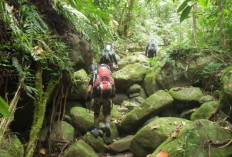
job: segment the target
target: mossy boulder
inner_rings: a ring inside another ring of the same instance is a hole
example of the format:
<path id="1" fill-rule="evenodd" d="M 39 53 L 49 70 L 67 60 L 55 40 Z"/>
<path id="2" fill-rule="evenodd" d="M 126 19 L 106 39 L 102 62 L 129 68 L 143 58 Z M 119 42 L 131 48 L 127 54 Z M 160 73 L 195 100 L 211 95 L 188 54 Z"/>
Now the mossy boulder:
<path id="1" fill-rule="evenodd" d="M 178 87 L 191 86 L 197 81 L 195 80 L 205 80 L 204 76 L 199 73 L 210 63 L 217 63 L 218 61 L 213 57 L 207 53 L 208 52 L 202 53 L 194 52 L 194 55 L 190 54 L 187 53 L 191 53 L 192 49 L 190 50 L 178 50 L 173 53 L 169 56 L 170 58 L 161 69 L 159 73 L 157 74 L 156 79 L 157 83 L 163 88 L 161 89 L 169 89 L 174 87 Z M 212 81 L 208 84 L 210 85 L 216 81 Z M 209 82 L 209 79 L 206 80 Z M 185 61 L 188 60 L 187 62 Z"/>
<path id="2" fill-rule="evenodd" d="M 145 156 L 148 154 L 152 153 L 158 146 L 164 142 L 167 137 L 173 132 L 179 128 L 177 127 L 184 126 L 191 123 L 191 121 L 179 118 L 171 117 L 164 117 L 162 118 L 157 118 L 148 124 L 146 125 L 135 134 L 134 137 L 131 142 L 130 149 L 132 153 L 139 157 Z"/>
<path id="3" fill-rule="evenodd" d="M 85 108 L 79 107 L 73 107 L 70 111 L 70 115 L 74 124 L 77 129 L 77 131 L 80 131 L 81 133 L 85 133 L 90 130 L 94 128 L 94 115 L 93 111 L 91 111 Z"/>
<path id="4" fill-rule="evenodd" d="M 140 84 L 142 83 L 148 68 L 142 65 L 138 64 L 130 64 L 119 70 L 113 73 L 113 75 L 112 75 L 115 80 L 117 90 L 125 91 L 130 86 L 134 84 Z"/>
<path id="5" fill-rule="evenodd" d="M 131 85 L 127 91 L 127 94 L 131 94 L 138 93 L 141 91 L 141 86 L 137 84 L 133 84 L 132 87 Z"/>
<path id="6" fill-rule="evenodd" d="M 223 85 L 223 93 L 231 99 L 232 99 L 232 66 L 228 67 L 225 69 L 221 79 L 222 79 Z"/>
<path id="7" fill-rule="evenodd" d="M 50 139 L 53 140 L 61 140 L 70 142 L 74 140 L 75 128 L 74 130 L 73 126 L 68 123 L 64 121 L 58 122 L 59 121 L 55 122 L 52 126 L 50 135 Z M 48 127 L 44 127 L 46 128 L 43 128 L 40 134 L 40 141 L 46 141 L 47 137 L 47 132 L 49 128 Z"/>
<path id="8" fill-rule="evenodd" d="M 97 152 L 102 153 L 107 152 L 108 148 L 108 147 L 104 142 L 102 138 L 98 136 L 96 139 L 92 134 L 88 132 L 89 133 L 87 133 L 83 136 L 83 140 L 85 141 L 92 146 L 93 149 Z"/>
<path id="9" fill-rule="evenodd" d="M 204 103 L 212 101 L 216 100 L 215 99 L 213 96 L 209 95 L 204 95 L 206 96 L 202 96 L 199 101 L 199 103 L 203 104 Z"/>
<path id="10" fill-rule="evenodd" d="M 209 156 L 209 154 L 216 157 L 228 157 L 232 155 L 232 145 L 225 145 L 231 140 L 232 136 L 230 130 L 227 129 L 219 126 L 217 124 L 207 120 L 203 119 L 199 120 L 197 120 L 181 129 L 179 133 L 176 137 L 170 137 L 164 142 L 152 153 L 151 157 L 156 157 L 159 152 L 166 151 L 167 151 L 169 157 L 182 157 L 197 156 L 195 157 L 202 156 Z"/>
<path id="11" fill-rule="evenodd" d="M 200 119 L 206 119 L 210 117 L 212 113 L 216 110 L 216 108 L 219 104 L 219 102 L 217 101 L 210 101 L 212 102 L 208 102 L 201 105 L 200 108 L 198 108 L 193 114 L 192 112 L 191 119 L 193 121 Z M 225 118 L 226 115 L 221 111 L 219 111 L 218 114 L 218 116 L 216 117 L 213 118 Z"/>
<path id="12" fill-rule="evenodd" d="M 160 70 L 159 68 L 155 67 L 151 69 L 146 73 L 146 75 L 144 79 L 143 86 L 145 90 L 145 91 L 147 94 L 149 96 L 153 94 L 159 90 L 161 89 L 161 88 L 158 83 L 157 84 L 156 77 L 157 75 Z"/>
<path id="13" fill-rule="evenodd" d="M 200 88 L 196 87 L 179 87 L 175 88 L 171 88 L 169 91 L 169 94 L 176 100 L 184 102 L 189 102 L 194 101 L 199 102 L 200 98 L 204 95 L 203 94 Z"/>
<path id="14" fill-rule="evenodd" d="M 124 93 L 116 93 L 114 100 L 114 102 L 116 105 L 120 105 L 124 100 L 128 100 L 128 96 Z"/>
<path id="15" fill-rule="evenodd" d="M 104 142 L 107 144 L 111 144 L 113 141 L 115 139 L 119 137 L 119 134 L 117 126 L 114 122 L 111 122 L 110 125 L 110 136 L 107 136 L 106 132 L 103 137 Z M 106 128 L 102 128 L 103 130 Z"/>
<path id="16" fill-rule="evenodd" d="M 79 140 L 73 144 L 65 151 L 64 156 L 65 157 L 98 157 L 98 155 L 93 149 L 93 148 L 84 141 L 83 140 Z"/>
<path id="17" fill-rule="evenodd" d="M 0 146 L 0 156 L 3 157 L 24 157 L 24 148 L 22 144 L 16 135 L 12 134 L 11 134 L 6 138 L 7 137 L 3 137 L 2 142 Z"/>
<path id="18" fill-rule="evenodd" d="M 126 132 L 134 132 L 147 120 L 152 116 L 154 116 L 160 112 L 163 109 L 167 107 L 173 102 L 173 98 L 166 92 L 162 90 L 160 90 L 149 97 L 142 103 L 129 112 L 122 120 L 120 124 L 120 127 Z"/>
<path id="19" fill-rule="evenodd" d="M 118 65 L 120 69 L 121 69 L 129 64 L 133 64 L 137 63 L 147 66 L 149 65 L 145 56 L 144 55 L 144 54 L 136 52 L 137 53 L 133 53 L 123 57 L 122 59 L 118 61 Z"/>
<path id="20" fill-rule="evenodd" d="M 120 140 L 114 142 L 109 146 L 111 151 L 119 153 L 119 152 L 123 152 L 127 150 L 129 150 L 131 142 L 131 140 L 132 140 L 134 136 L 133 135 L 129 135 L 121 139 L 118 139 Z"/>
<path id="21" fill-rule="evenodd" d="M 70 93 L 68 98 L 71 100 L 74 100 L 83 99 L 85 95 L 86 90 L 87 90 L 90 79 L 87 74 L 85 70 L 83 69 L 80 70 L 75 72 L 74 75 L 74 84 L 73 88 Z"/>

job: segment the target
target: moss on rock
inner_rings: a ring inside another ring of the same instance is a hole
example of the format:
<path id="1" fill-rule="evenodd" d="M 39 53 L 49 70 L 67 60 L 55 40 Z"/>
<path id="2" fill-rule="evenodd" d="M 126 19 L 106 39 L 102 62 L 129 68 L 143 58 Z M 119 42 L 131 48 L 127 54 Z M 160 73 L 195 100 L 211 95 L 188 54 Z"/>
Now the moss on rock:
<path id="1" fill-rule="evenodd" d="M 200 156 L 209 156 L 209 153 L 210 154 L 216 157 L 227 157 L 232 155 L 232 146 L 230 145 L 226 145 L 231 139 L 232 137 L 231 132 L 227 129 L 223 128 L 212 122 L 204 119 L 200 119 L 202 120 L 197 120 L 195 121 L 191 124 L 183 128 L 176 137 L 170 137 L 164 142 L 153 152 L 151 156 L 154 157 L 160 152 L 164 150 L 168 151 L 168 156 L 175 157 L 179 157 Z"/>

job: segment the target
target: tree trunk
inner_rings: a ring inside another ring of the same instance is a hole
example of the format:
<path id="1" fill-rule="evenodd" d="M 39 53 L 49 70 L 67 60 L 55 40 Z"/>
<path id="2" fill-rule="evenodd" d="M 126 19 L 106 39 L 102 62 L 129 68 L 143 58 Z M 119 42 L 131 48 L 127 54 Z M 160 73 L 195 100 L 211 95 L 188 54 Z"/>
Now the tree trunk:
<path id="1" fill-rule="evenodd" d="M 131 14 L 133 9 L 134 1 L 135 0 L 129 0 L 129 6 L 127 11 L 127 15 L 124 24 L 125 22 L 124 27 L 124 32 L 126 39 L 126 44 L 127 46 L 129 42 L 128 35 L 129 27 L 131 19 Z"/>
<path id="2" fill-rule="evenodd" d="M 222 42 L 222 48 L 224 51 L 227 47 L 226 40 L 226 36 L 224 28 L 224 19 L 223 12 L 224 8 L 223 1 L 225 0 L 220 0 L 218 1 L 219 15 L 219 23 L 222 39 L 221 38 Z"/>
<path id="3" fill-rule="evenodd" d="M 192 34 L 193 46 L 195 46 L 197 45 L 196 38 L 196 20 L 197 6 L 195 3 L 193 6 L 193 18 L 192 16 L 193 20 Z"/>
<path id="4" fill-rule="evenodd" d="M 36 86 L 37 92 L 36 99 L 34 103 L 34 108 L 33 123 L 30 132 L 30 139 L 27 146 L 26 151 L 26 157 L 32 157 L 34 153 L 34 148 L 35 150 L 37 142 L 38 138 L 38 135 L 43 124 L 44 119 L 45 115 L 46 107 L 47 102 L 52 92 L 56 85 L 57 85 L 58 81 L 50 80 L 50 81 L 47 86 L 46 91 L 46 92 L 43 91 L 42 76 L 42 71 L 43 73 L 42 66 L 39 65 L 37 70 L 36 77 L 36 83 L 35 88 Z"/>

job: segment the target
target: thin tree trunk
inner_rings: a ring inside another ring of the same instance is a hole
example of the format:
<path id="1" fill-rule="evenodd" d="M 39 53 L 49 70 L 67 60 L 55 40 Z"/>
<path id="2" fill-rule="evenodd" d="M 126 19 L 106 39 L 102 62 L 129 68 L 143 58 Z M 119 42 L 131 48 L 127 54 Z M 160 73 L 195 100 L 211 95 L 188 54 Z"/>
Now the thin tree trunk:
<path id="1" fill-rule="evenodd" d="M 11 122 L 14 118 L 14 114 L 16 110 L 17 105 L 21 94 L 21 89 L 22 89 L 25 77 L 20 81 L 20 82 L 17 90 L 14 96 L 14 97 L 11 102 L 9 106 L 10 106 L 9 108 L 10 114 L 11 112 L 11 117 L 4 117 L 1 119 L 0 128 L 0 144 L 1 146 L 2 139 L 6 130 Z"/>
<path id="2" fill-rule="evenodd" d="M 220 0 L 218 1 L 219 15 L 219 22 L 220 28 L 222 39 L 221 38 L 222 42 L 222 48 L 224 51 L 227 47 L 226 40 L 226 36 L 224 28 L 224 19 L 223 12 L 224 8 L 223 1 L 225 0 Z"/>
<path id="3" fill-rule="evenodd" d="M 196 38 L 196 20 L 197 6 L 195 3 L 193 6 L 193 21 L 192 34 L 193 45 L 196 46 L 197 45 Z"/>
<path id="4" fill-rule="evenodd" d="M 125 21 L 124 28 L 124 32 L 126 39 L 126 48 L 129 43 L 128 35 L 129 27 L 131 19 L 131 14 L 133 9 L 134 1 L 135 0 L 129 0 L 129 6 L 127 11 L 127 15 Z"/>
<path id="5" fill-rule="evenodd" d="M 35 102 L 34 103 L 34 108 L 33 123 L 30 132 L 30 139 L 27 146 L 26 151 L 26 157 L 32 157 L 34 153 L 34 148 L 35 150 L 38 139 L 38 135 L 42 127 L 45 115 L 47 101 L 48 101 L 51 94 L 56 85 L 57 85 L 58 81 L 50 80 L 50 81 L 47 86 L 46 91 L 46 92 L 43 91 L 42 76 L 42 71 L 43 73 L 42 66 L 39 65 L 37 70 L 36 77 L 36 86 L 35 84 L 38 93 L 37 93 Z"/>

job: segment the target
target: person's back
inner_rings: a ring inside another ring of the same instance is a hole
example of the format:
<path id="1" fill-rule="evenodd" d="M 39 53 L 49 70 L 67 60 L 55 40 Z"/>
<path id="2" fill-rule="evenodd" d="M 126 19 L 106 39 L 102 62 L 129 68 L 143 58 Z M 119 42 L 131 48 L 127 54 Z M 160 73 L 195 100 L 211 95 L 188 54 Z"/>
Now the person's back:
<path id="1" fill-rule="evenodd" d="M 154 41 L 154 39 L 151 39 L 149 43 L 148 43 L 146 47 L 145 56 L 147 56 L 149 58 L 153 58 L 155 53 L 155 57 L 156 55 L 156 47 Z"/>
<path id="2" fill-rule="evenodd" d="M 101 53 L 100 64 L 106 64 L 110 66 L 111 71 L 113 71 L 113 63 L 115 63 L 117 68 L 118 64 L 115 54 L 115 53 L 113 49 L 113 44 L 112 44 L 108 42 L 107 41 L 106 46 L 102 51 Z"/>

